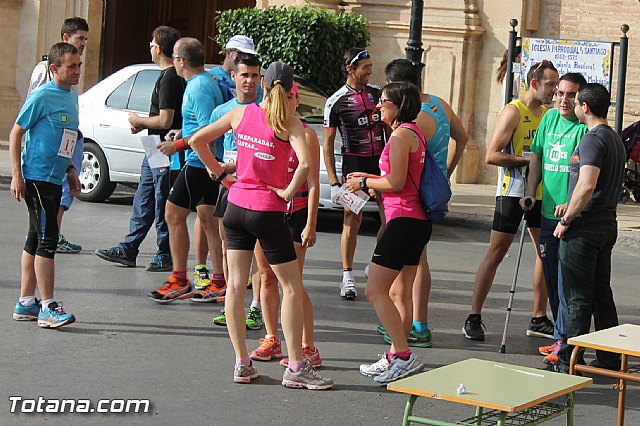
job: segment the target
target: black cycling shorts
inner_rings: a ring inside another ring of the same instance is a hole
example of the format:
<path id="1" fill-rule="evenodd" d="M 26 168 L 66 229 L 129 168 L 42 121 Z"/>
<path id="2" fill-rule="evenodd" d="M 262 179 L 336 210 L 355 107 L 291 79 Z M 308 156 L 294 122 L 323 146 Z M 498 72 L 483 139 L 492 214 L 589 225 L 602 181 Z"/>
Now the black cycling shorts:
<path id="1" fill-rule="evenodd" d="M 367 157 L 342 154 L 342 175 L 343 183 L 346 182 L 348 174 L 354 172 L 362 172 L 376 175 L 380 175 L 380 171 L 379 164 L 380 156 Z"/>
<path id="2" fill-rule="evenodd" d="M 211 179 L 206 169 L 185 165 L 181 170 L 176 179 L 169 193 L 168 200 L 176 205 L 191 210 L 195 210 L 196 206 L 202 204 L 214 206 L 218 197 L 219 183 Z"/>
<path id="3" fill-rule="evenodd" d="M 180 173 L 180 170 L 170 170 L 170 187 L 174 187 L 173 186 L 177 178 Z"/>
<path id="4" fill-rule="evenodd" d="M 219 192 L 218 197 L 214 211 L 214 216 L 216 217 L 223 218 L 228 204 L 228 192 L 229 192 L 228 188 L 221 184 L 219 187 Z"/>
<path id="5" fill-rule="evenodd" d="M 276 265 L 296 260 L 296 256 L 291 236 L 284 212 L 262 211 L 256 211 L 243 208 L 229 202 L 223 220 L 227 250 L 246 250 L 253 251 L 258 240 L 270 265 Z"/>
<path id="6" fill-rule="evenodd" d="M 384 267 L 399 271 L 405 266 L 415 266 L 419 264 L 420 258 L 425 246 L 429 241 L 432 230 L 432 222 L 429 220 L 424 220 L 412 218 L 401 217 L 393 219 L 387 223 L 386 229 L 378 242 L 374 251 L 371 262 Z"/>
<path id="7" fill-rule="evenodd" d="M 519 226 L 523 217 L 524 212 L 519 203 L 520 199 L 516 197 L 498 196 L 496 199 L 492 230 L 512 234 L 516 234 Z M 533 208 L 528 214 L 527 227 L 532 228 L 540 228 L 541 222 L 541 201 L 537 200 Z"/>
<path id="8" fill-rule="evenodd" d="M 25 180 L 25 202 L 27 206 L 29 218 L 29 227 L 24 248 L 24 251 L 30 254 L 46 258 L 54 258 L 57 247 L 59 231 L 57 221 L 57 217 L 60 205 L 62 190 L 62 186 L 43 181 Z"/>
<path id="9" fill-rule="evenodd" d="M 286 217 L 293 241 L 302 244 L 302 232 L 306 226 L 308 214 L 308 208 L 306 207 L 291 213 L 287 213 Z"/>

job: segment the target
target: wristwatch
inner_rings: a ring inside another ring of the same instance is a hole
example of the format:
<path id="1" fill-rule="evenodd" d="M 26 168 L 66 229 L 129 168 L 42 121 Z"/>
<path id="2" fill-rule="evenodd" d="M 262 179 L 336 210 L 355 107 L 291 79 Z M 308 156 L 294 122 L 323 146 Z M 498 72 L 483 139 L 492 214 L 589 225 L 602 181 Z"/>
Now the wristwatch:
<path id="1" fill-rule="evenodd" d="M 220 175 L 219 174 L 215 180 L 215 182 L 216 182 L 220 183 L 227 175 L 228 173 L 225 171 L 223 171 Z"/>
<path id="2" fill-rule="evenodd" d="M 560 220 L 560 224 L 565 227 L 570 226 L 571 222 L 567 222 L 563 216 Z"/>
<path id="3" fill-rule="evenodd" d="M 368 178 L 366 176 L 361 178 L 360 183 L 359 185 L 361 190 L 366 191 L 368 190 L 368 188 L 366 184 Z"/>

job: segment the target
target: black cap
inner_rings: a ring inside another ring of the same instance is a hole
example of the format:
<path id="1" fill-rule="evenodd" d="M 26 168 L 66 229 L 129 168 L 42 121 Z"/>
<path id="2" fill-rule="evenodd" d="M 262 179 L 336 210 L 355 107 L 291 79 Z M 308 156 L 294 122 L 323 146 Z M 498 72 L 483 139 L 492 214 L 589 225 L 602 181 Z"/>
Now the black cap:
<path id="1" fill-rule="evenodd" d="M 279 61 L 275 61 L 270 64 L 264 74 L 265 86 L 273 88 L 277 84 L 281 84 L 286 91 L 290 91 L 293 85 L 294 79 L 294 70 L 287 64 Z"/>

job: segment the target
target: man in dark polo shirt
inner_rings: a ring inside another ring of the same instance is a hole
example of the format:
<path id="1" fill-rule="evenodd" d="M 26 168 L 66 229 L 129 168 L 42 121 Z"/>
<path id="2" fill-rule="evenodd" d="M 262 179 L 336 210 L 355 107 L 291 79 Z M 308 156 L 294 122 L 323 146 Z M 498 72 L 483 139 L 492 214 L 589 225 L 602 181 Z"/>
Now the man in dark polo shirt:
<path id="1" fill-rule="evenodd" d="M 567 344 L 567 338 L 589 333 L 592 313 L 595 318 L 595 329 L 600 330 L 619 325 L 618 318 L 610 282 L 611 274 L 611 253 L 617 237 L 616 211 L 625 167 L 625 149 L 619 136 L 609 125 L 606 118 L 610 104 L 610 94 L 604 86 L 596 83 L 589 83 L 577 93 L 575 104 L 575 113 L 581 123 L 586 124 L 589 130 L 581 139 L 570 160 L 569 200 L 566 212 L 555 229 L 554 236 L 561 239 L 559 250 L 564 290 L 568 311 L 563 344 L 558 354 L 559 360 L 553 368 L 557 371 L 568 372 L 572 347 Z M 597 358 L 590 365 L 603 368 L 620 369 L 620 355 L 596 350 Z"/>
<path id="2" fill-rule="evenodd" d="M 141 168 L 141 177 L 134 199 L 129 232 L 118 245 L 107 249 L 96 250 L 96 255 L 104 260 L 129 266 L 135 266 L 139 248 L 155 220 L 158 251 L 147 267 L 148 271 L 163 272 L 172 271 L 172 261 L 169 246 L 169 234 L 164 212 L 170 186 L 170 167 L 151 169 L 145 154 Z M 134 113 L 128 114 L 132 133 L 137 133 L 147 128 L 149 135 L 159 135 L 161 142 L 169 130 L 182 127 L 181 107 L 185 85 L 184 79 L 177 75 L 173 65 L 172 54 L 174 45 L 180 37 L 179 30 L 166 26 L 160 26 L 153 31 L 153 40 L 149 43 L 152 61 L 162 70 L 153 89 L 149 118 L 141 117 Z"/>

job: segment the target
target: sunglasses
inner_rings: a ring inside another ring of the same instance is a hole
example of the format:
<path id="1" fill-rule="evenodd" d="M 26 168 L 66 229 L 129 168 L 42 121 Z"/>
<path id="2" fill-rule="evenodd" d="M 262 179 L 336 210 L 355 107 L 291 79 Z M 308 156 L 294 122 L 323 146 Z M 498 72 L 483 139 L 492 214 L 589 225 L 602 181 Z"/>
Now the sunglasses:
<path id="1" fill-rule="evenodd" d="M 149 47 L 151 48 L 155 47 L 159 47 L 159 45 L 153 42 L 149 42 Z"/>
<path id="2" fill-rule="evenodd" d="M 184 58 L 175 54 L 172 54 L 172 58 L 175 59 L 184 59 Z"/>
<path id="3" fill-rule="evenodd" d="M 553 66 L 553 64 L 551 61 L 547 60 L 544 60 L 540 62 L 534 70 L 532 75 L 536 73 L 541 67 L 545 66 L 549 66 L 549 65 Z"/>
<path id="4" fill-rule="evenodd" d="M 366 50 L 363 50 L 353 57 L 351 61 L 349 62 L 348 66 L 353 66 L 354 63 L 359 60 L 365 59 L 370 57 L 370 53 Z"/>

